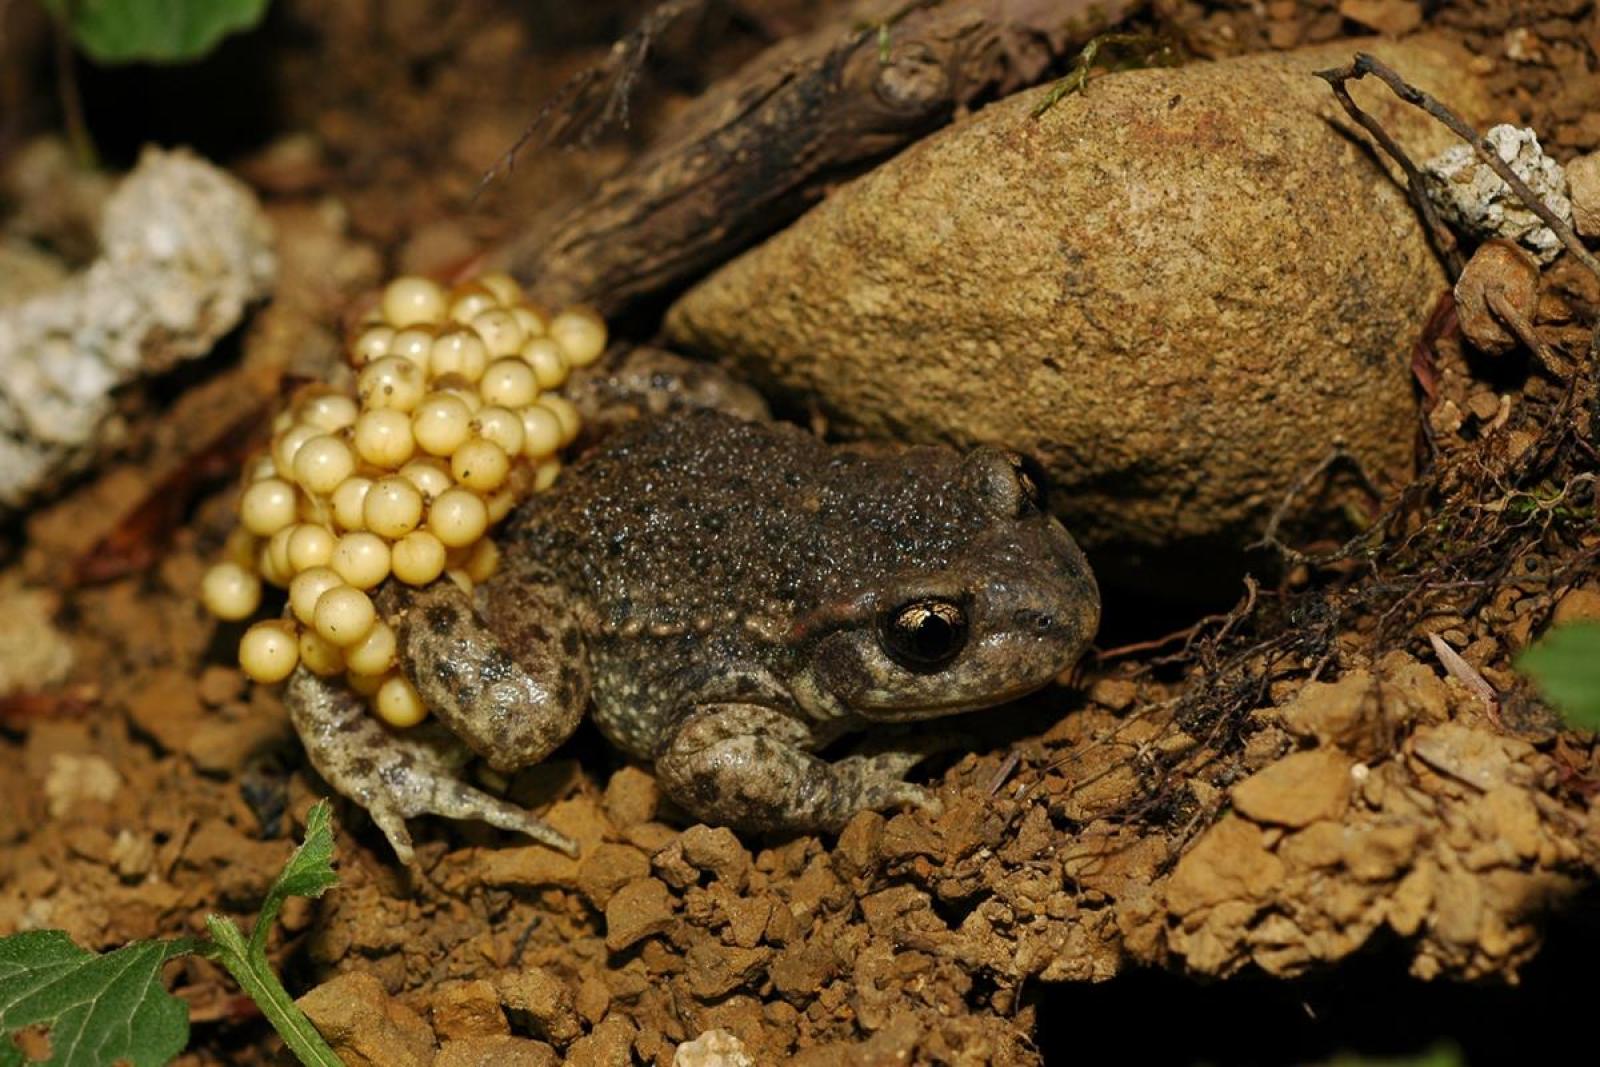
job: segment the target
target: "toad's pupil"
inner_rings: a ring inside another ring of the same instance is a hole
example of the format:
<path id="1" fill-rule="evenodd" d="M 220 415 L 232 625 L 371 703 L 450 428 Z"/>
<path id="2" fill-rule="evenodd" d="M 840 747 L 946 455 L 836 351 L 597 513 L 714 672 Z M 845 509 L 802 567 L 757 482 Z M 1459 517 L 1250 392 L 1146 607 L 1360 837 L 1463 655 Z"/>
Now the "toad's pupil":
<path id="1" fill-rule="evenodd" d="M 886 643 L 891 654 L 906 667 L 927 669 L 940 666 L 949 661 L 960 649 L 965 639 L 965 618 L 959 606 L 943 601 L 921 601 L 903 607 L 894 617 Z"/>

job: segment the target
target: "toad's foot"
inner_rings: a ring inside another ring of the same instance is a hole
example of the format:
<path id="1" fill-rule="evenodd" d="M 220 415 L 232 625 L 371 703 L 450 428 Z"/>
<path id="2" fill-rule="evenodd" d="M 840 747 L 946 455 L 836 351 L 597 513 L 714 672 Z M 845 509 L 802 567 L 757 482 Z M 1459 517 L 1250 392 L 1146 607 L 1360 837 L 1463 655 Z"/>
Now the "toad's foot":
<path id="1" fill-rule="evenodd" d="M 464 784 L 456 775 L 470 753 L 450 739 L 421 729 L 398 735 L 384 727 L 358 697 L 338 681 L 322 679 L 300 666 L 288 681 L 285 697 L 295 727 L 317 772 L 336 790 L 366 808 L 399 857 L 409 867 L 415 858 L 405 819 L 429 813 L 456 820 L 478 819 L 504 829 L 519 832 L 570 855 L 576 855 L 577 843 L 526 811 Z"/>
<path id="2" fill-rule="evenodd" d="M 914 752 L 888 752 L 827 762 L 806 750 L 812 739 L 807 724 L 769 708 L 740 704 L 718 704 L 699 707 L 683 720 L 656 759 L 656 773 L 664 790 L 691 813 L 705 821 L 757 831 L 838 830 L 858 811 L 891 809 L 909 804 L 937 814 L 942 805 L 928 790 L 899 778 L 925 754 Z"/>

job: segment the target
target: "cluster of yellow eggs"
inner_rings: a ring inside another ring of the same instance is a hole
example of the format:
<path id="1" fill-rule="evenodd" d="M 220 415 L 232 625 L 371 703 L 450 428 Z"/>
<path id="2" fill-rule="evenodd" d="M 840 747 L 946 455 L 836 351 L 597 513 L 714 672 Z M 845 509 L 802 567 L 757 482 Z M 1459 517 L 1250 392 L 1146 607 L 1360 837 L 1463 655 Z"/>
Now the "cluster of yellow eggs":
<path id="1" fill-rule="evenodd" d="M 553 316 L 528 302 L 510 276 L 492 273 L 449 291 L 424 277 L 403 277 L 391 282 L 347 350 L 356 372 L 355 396 L 326 385 L 304 390 L 277 420 L 269 452 L 251 462 L 239 507 L 241 526 L 229 540 L 225 559 L 206 572 L 202 587 L 203 603 L 218 618 L 241 621 L 259 608 L 263 580 L 288 590 L 287 617 L 253 624 L 240 641 L 239 664 L 257 682 L 280 682 L 300 664 L 322 676 L 344 675 L 390 725 L 413 725 L 426 714 L 416 691 L 395 667 L 396 635 L 379 617 L 369 594 L 388 577 L 422 586 L 445 575 L 467 589 L 494 573 L 498 549 L 485 535 L 525 494 L 549 487 L 559 471 L 558 451 L 576 436 L 579 416 L 570 402 L 556 392 L 572 369 L 597 361 L 607 343 L 605 323 L 588 308 L 567 309 Z"/>

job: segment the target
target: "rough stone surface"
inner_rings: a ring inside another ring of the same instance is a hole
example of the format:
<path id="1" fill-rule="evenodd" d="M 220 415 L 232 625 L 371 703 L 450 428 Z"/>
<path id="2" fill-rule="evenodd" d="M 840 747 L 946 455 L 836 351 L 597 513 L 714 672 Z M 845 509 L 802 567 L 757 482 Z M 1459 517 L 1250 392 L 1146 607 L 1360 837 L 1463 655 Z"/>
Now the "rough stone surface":
<path id="1" fill-rule="evenodd" d="M 1348 61 L 1355 47 L 1369 47 L 1473 117 L 1485 112 L 1484 96 L 1456 51 L 1415 37 L 1403 43 L 1368 42 L 1105 77 L 1034 119 L 1039 91 L 1008 98 L 925 140 L 835 194 L 792 226 L 691 289 L 669 312 L 668 331 L 677 344 L 725 359 L 765 386 L 816 404 L 843 433 L 1004 444 L 1040 458 L 1056 489 L 1054 503 L 1107 578 L 1145 585 L 1196 580 L 1195 553 L 1250 542 L 1289 488 L 1341 443 L 1376 477 L 1405 468 L 1411 440 L 1393 428 L 1412 416 L 1407 349 L 1445 282 L 1402 191 L 1375 163 L 1314 71 Z M 1355 85 L 1358 98 L 1417 155 L 1445 146 L 1450 135 L 1383 92 Z"/>
<path id="2" fill-rule="evenodd" d="M 1600 236 L 1600 153 L 1591 153 L 1568 162 L 1565 169 L 1568 182 L 1574 223 L 1579 233 L 1588 237 Z"/>
<path id="3" fill-rule="evenodd" d="M 1492 169 L 1483 163 L 1469 145 L 1456 143 L 1425 163 L 1422 170 L 1431 196 L 1439 204 L 1446 218 L 1480 238 L 1503 238 L 1523 246 L 1542 263 L 1549 264 L 1563 248 L 1556 236 Z M 1567 180 L 1561 165 L 1544 154 L 1535 131 L 1504 124 L 1495 126 L 1484 135 L 1501 160 L 1564 221 L 1572 221 L 1572 206 L 1567 194 Z"/>
<path id="4" fill-rule="evenodd" d="M 0 312 L 0 512 L 21 507 L 85 466 L 118 435 L 112 393 L 130 382 L 208 352 L 216 340 L 239 322 L 247 306 L 267 293 L 276 273 L 269 226 L 254 197 L 242 183 L 188 152 L 151 150 L 107 200 L 100 229 L 100 257 L 81 274 Z"/>

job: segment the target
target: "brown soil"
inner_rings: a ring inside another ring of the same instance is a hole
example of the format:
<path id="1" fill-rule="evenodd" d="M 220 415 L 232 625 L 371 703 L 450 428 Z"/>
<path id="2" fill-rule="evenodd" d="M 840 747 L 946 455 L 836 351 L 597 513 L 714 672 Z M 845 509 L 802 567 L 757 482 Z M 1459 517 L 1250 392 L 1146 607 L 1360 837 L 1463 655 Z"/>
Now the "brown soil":
<path id="1" fill-rule="evenodd" d="M 1072 682 L 1010 711 L 959 720 L 969 751 L 928 769 L 946 814 L 860 815 L 838 837 L 750 840 L 686 822 L 587 727 L 553 760 L 514 779 L 509 792 L 584 845 L 578 861 L 475 825 L 418 825 L 422 879 L 409 881 L 359 809 L 339 804 L 340 890 L 287 908 L 272 947 L 288 981 L 352 1063 L 580 1063 L 671 1062 L 677 1044 L 721 1027 L 759 1062 L 1053 1063 L 1106 1042 L 1154 1060 L 1291 1063 L 1342 1051 L 1411 1052 L 1452 1037 L 1477 1061 L 1534 1056 L 1586 1022 L 1598 931 L 1583 918 L 1600 850 L 1594 738 L 1560 732 L 1508 663 L 1553 618 L 1600 617 L 1595 535 L 1548 506 L 1503 523 L 1478 507 L 1528 484 L 1581 489 L 1591 416 L 1549 377 L 1468 357 L 1447 329 L 1418 364 L 1433 472 L 1364 564 L 1296 557 L 1285 579 L 1200 622 L 1161 605 L 1111 603 L 1102 647 Z M 316 375 L 332 364 L 342 317 L 388 273 L 455 270 L 614 167 L 712 77 L 816 17 L 810 4 L 731 4 L 663 40 L 629 126 L 583 152 L 534 154 L 474 202 L 478 177 L 509 147 L 536 106 L 641 15 L 641 3 L 285 3 L 266 25 L 192 70 L 82 71 L 89 122 L 114 164 L 150 137 L 192 144 L 254 184 L 279 230 L 282 280 L 275 301 L 209 359 L 126 398 L 129 438 L 115 459 L 15 526 L 0 592 L 0 900 L 0 933 L 57 926 L 91 949 L 199 930 L 212 909 L 249 917 L 324 785 L 307 769 L 274 690 L 248 684 L 230 662 L 239 628 L 210 622 L 195 601 L 199 578 L 232 523 L 231 463 L 260 432 L 285 374 Z M 1600 17 L 1588 0 L 1446 4 L 1425 19 L 1477 53 L 1505 119 L 1535 126 L 1562 159 L 1600 147 Z M 1281 49 L 1361 30 L 1331 2 L 1173 3 L 1164 21 L 1199 56 Z M 194 1012 L 193 1064 L 275 1062 L 278 1042 L 217 968 L 191 959 L 174 978 Z M 47 43 L 24 8 L 0 11 L 18 24 L 0 46 L 0 151 L 50 128 Z M 1571 264 L 1547 275 L 1538 316 L 1546 340 L 1581 353 L 1600 286 Z M 1370 0 L 1336 5 L 1375 28 L 1398 28 L 1439 5 Z M 37 231 L 69 254 L 83 218 L 63 203 L 29 206 Z M 1504 696 L 1492 709 L 1441 662 L 1427 634 L 1437 633 Z M 647 341 L 653 321 L 621 324 Z"/>

